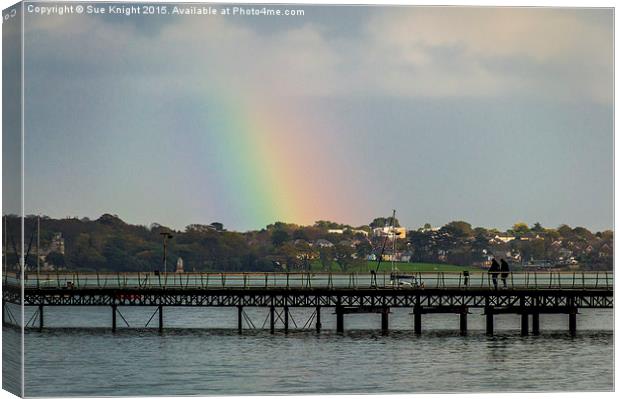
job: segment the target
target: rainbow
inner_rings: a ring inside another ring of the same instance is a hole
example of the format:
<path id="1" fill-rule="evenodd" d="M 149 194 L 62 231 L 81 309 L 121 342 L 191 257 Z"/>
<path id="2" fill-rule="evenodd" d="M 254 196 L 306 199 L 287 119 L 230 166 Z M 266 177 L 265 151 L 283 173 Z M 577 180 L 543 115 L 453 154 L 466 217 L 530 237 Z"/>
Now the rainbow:
<path id="1" fill-rule="evenodd" d="M 207 118 L 201 125 L 211 130 L 210 134 L 205 134 L 199 146 L 203 148 L 216 149 L 218 154 L 217 187 L 219 204 L 233 210 L 243 222 L 244 228 L 252 229 L 261 228 L 276 221 L 307 225 L 334 212 L 328 209 L 327 199 L 321 200 L 309 172 L 315 168 L 321 169 L 318 162 L 311 162 L 312 157 L 318 157 L 316 145 L 313 141 L 313 129 L 317 128 L 316 123 L 301 118 L 298 112 L 285 105 L 251 100 L 245 94 L 242 98 L 218 89 L 217 96 L 210 96 L 204 101 Z"/>

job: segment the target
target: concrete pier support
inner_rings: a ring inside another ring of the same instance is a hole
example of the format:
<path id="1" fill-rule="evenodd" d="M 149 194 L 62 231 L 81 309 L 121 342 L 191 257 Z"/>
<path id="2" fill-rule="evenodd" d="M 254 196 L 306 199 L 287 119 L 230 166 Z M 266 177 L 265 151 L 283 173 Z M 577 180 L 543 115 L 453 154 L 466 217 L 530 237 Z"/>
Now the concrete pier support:
<path id="1" fill-rule="evenodd" d="M 158 307 L 158 328 L 161 333 L 163 330 L 163 307 L 164 306 L 160 305 Z"/>
<path id="2" fill-rule="evenodd" d="M 287 333 L 288 333 L 289 329 L 289 310 L 288 306 L 285 306 L 284 309 L 284 332 Z"/>
<path id="3" fill-rule="evenodd" d="M 275 308 L 274 306 L 270 306 L 270 333 L 273 334 L 275 333 Z"/>
<path id="4" fill-rule="evenodd" d="M 237 306 L 237 316 L 238 321 L 237 325 L 238 333 L 240 333 L 241 335 L 243 328 L 243 307 L 241 306 Z"/>
<path id="5" fill-rule="evenodd" d="M 389 316 L 390 308 L 388 307 L 383 307 L 382 311 L 381 312 L 381 329 L 383 333 L 387 333 L 389 330 Z"/>
<path id="6" fill-rule="evenodd" d="M 540 333 L 540 313 L 536 311 L 532 313 L 532 334 L 535 335 L 539 335 Z"/>
<path id="7" fill-rule="evenodd" d="M 39 330 L 42 330 L 44 325 L 44 309 L 43 305 L 39 305 Z"/>
<path id="8" fill-rule="evenodd" d="M 337 328 L 337 332 L 339 333 L 343 333 L 344 331 L 344 313 L 341 307 L 340 306 L 336 306 L 336 310 Z"/>
<path id="9" fill-rule="evenodd" d="M 459 315 L 460 335 L 466 335 L 467 333 L 467 320 L 468 310 L 465 306 Z"/>
<path id="10" fill-rule="evenodd" d="M 322 307 L 318 306 L 316 308 L 316 331 L 317 333 L 321 331 L 322 324 L 321 323 L 321 308 Z"/>
<path id="11" fill-rule="evenodd" d="M 117 318 L 116 320 L 117 314 L 117 305 L 113 304 L 112 306 L 111 304 L 112 310 L 112 331 L 114 332 L 116 331 L 117 323 Z"/>

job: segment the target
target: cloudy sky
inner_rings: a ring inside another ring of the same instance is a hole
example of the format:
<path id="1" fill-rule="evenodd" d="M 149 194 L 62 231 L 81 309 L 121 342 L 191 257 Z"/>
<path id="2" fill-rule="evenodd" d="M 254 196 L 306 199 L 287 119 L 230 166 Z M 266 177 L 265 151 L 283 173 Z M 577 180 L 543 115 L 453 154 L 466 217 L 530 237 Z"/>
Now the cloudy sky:
<path id="1" fill-rule="evenodd" d="M 181 229 L 186 224 L 219 221 L 231 229 L 257 229 L 277 220 L 307 225 L 321 218 L 359 226 L 396 208 L 400 222 L 409 227 L 465 220 L 477 226 L 506 228 L 519 221 L 555 227 L 562 223 L 598 230 L 612 228 L 613 196 L 613 13 L 607 9 L 360 7 L 300 6 L 305 16 L 288 17 L 242 16 L 26 16 L 25 57 L 26 213 L 95 218 L 108 211 L 132 223 L 160 223 Z"/>

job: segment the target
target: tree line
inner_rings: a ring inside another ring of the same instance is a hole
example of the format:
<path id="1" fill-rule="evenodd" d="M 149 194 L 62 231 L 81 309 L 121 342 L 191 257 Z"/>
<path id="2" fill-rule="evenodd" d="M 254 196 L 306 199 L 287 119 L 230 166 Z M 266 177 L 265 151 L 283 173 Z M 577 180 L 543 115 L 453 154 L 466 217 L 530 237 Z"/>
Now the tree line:
<path id="1" fill-rule="evenodd" d="M 417 229 L 408 230 L 405 238 L 389 242 L 386 249 L 386 237 L 373 234 L 373 229 L 388 225 L 401 226 L 396 219 L 378 217 L 367 225 L 354 227 L 329 221 L 318 221 L 309 227 L 279 222 L 271 224 L 260 230 L 244 232 L 227 231 L 221 223 L 193 224 L 180 231 L 156 223 L 146 226 L 128 224 L 115 215 L 106 214 L 95 220 L 72 218 L 58 219 L 40 217 L 40 251 L 36 247 L 37 217 L 27 216 L 24 221 L 25 253 L 27 270 L 36 268 L 39 253 L 39 264 L 54 270 L 61 269 L 91 271 L 148 271 L 163 270 L 163 232 L 173 235 L 167 242 L 168 271 L 173 270 L 178 258 L 183 258 L 185 271 L 271 271 L 294 270 L 347 270 L 365 268 L 370 259 L 377 261 L 384 248 L 384 257 L 393 256 L 399 261 L 440 263 L 484 267 L 491 257 L 508 258 L 513 265 L 544 261 L 568 267 L 575 266 L 585 269 L 609 270 L 613 268 L 613 231 L 591 232 L 586 228 L 562 225 L 557 228 L 546 228 L 537 223 L 531 226 L 519 222 L 506 231 L 472 226 L 465 221 L 454 221 L 436 229 L 427 224 Z M 17 216 L 6 216 L 6 249 L 2 263 L 13 269 L 19 267 L 18 244 L 20 220 Z M 61 252 L 57 241 L 61 235 L 64 244 Z"/>

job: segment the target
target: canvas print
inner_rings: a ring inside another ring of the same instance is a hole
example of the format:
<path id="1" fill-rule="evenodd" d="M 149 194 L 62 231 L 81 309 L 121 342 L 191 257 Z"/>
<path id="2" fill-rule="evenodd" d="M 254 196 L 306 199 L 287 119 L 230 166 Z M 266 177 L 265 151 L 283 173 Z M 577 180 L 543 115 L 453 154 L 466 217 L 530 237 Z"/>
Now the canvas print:
<path id="1" fill-rule="evenodd" d="M 2 14 L 2 388 L 16 396 L 41 397 L 386 393 L 428 393 L 613 391 L 613 321 L 614 8 L 492 7 L 387 5 L 80 2 L 25 1 L 6 7 Z"/>

